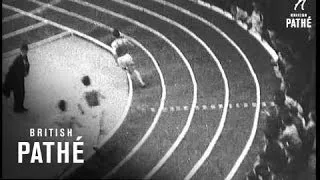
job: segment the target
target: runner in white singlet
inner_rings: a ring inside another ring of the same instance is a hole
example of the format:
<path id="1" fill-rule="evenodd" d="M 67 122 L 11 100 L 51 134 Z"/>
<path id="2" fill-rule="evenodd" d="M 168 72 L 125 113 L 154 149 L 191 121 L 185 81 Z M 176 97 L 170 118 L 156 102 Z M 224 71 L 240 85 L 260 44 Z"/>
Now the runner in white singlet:
<path id="1" fill-rule="evenodd" d="M 135 64 L 132 57 L 128 52 L 128 46 L 134 46 L 134 45 L 131 41 L 124 37 L 120 35 L 120 33 L 116 28 L 113 32 L 113 36 L 116 38 L 111 44 L 111 46 L 115 52 L 114 57 L 115 55 L 116 62 L 119 66 L 125 70 L 129 70 L 128 71 L 131 75 L 135 75 L 139 82 L 141 86 L 141 87 L 145 87 L 146 85 L 141 76 L 139 72 L 136 70 L 135 65 Z"/>

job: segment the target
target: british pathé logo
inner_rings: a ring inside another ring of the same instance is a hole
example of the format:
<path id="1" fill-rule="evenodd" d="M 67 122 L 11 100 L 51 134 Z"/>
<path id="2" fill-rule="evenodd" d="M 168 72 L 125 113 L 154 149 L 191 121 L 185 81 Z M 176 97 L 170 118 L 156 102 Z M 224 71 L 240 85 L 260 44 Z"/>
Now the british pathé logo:
<path id="1" fill-rule="evenodd" d="M 297 0 L 299 1 L 295 4 L 294 9 L 296 11 L 298 6 L 301 5 L 301 9 L 304 10 L 304 5 L 306 1 L 307 0 Z"/>
<path id="2" fill-rule="evenodd" d="M 295 12 L 291 13 L 289 18 L 286 18 L 286 28 L 311 28 L 311 24 L 312 24 L 311 20 L 311 16 L 304 12 L 296 12 L 299 5 L 302 11 L 305 11 L 304 4 L 305 6 L 306 0 L 299 0 L 295 3 L 294 8 L 294 10 Z"/>

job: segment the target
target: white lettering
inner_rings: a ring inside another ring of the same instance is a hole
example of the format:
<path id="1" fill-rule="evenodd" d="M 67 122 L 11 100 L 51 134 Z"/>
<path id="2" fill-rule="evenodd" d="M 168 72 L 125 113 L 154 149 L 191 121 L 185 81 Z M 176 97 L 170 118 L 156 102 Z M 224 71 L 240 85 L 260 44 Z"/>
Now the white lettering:
<path id="1" fill-rule="evenodd" d="M 43 163 L 41 151 L 40 144 L 39 142 L 35 142 L 33 148 L 31 159 L 31 161 L 29 162 L 33 163 L 37 160 L 39 163 Z"/>
<path id="2" fill-rule="evenodd" d="M 34 134 L 34 129 L 32 127 L 30 130 L 30 137 L 32 137 L 36 134 Z"/>
<path id="3" fill-rule="evenodd" d="M 64 155 L 65 159 L 64 157 L 65 161 L 63 162 L 68 163 L 69 163 L 69 142 L 65 142 L 64 145 L 65 143 L 65 149 L 62 149 L 62 142 L 58 142 L 57 145 L 58 143 L 57 149 L 58 163 L 62 163 L 62 155 Z"/>
<path id="4" fill-rule="evenodd" d="M 286 21 L 286 25 L 287 29 L 288 27 L 291 23 L 291 19 L 289 18 L 287 18 Z"/>
<path id="5" fill-rule="evenodd" d="M 40 128 L 38 129 L 37 130 L 37 135 L 38 137 L 42 137 L 42 129 Z"/>
<path id="6" fill-rule="evenodd" d="M 310 15 L 307 19 L 307 28 L 311 28 L 311 18 Z"/>
<path id="7" fill-rule="evenodd" d="M 23 158 L 22 158 L 24 154 L 29 154 L 30 150 L 30 146 L 28 142 L 18 142 L 18 163 L 22 163 L 23 162 Z M 23 147 L 25 147 L 24 151 L 23 148 Z"/>
<path id="8" fill-rule="evenodd" d="M 83 152 L 82 148 L 78 149 L 78 146 L 82 146 L 85 144 L 82 142 L 73 142 L 73 163 L 84 163 L 84 160 L 82 159 L 78 159 L 78 154 L 83 154 Z M 79 141 L 82 137 L 83 136 L 78 136 L 76 140 L 77 141 Z"/>
<path id="9" fill-rule="evenodd" d="M 46 161 L 47 163 L 51 163 L 51 146 L 52 146 L 56 143 L 52 142 L 43 142 L 43 145 L 46 146 L 46 152 L 47 156 L 46 157 Z"/>
<path id="10" fill-rule="evenodd" d="M 72 129 L 70 128 L 71 129 L 67 129 L 67 135 L 68 137 L 72 137 Z"/>

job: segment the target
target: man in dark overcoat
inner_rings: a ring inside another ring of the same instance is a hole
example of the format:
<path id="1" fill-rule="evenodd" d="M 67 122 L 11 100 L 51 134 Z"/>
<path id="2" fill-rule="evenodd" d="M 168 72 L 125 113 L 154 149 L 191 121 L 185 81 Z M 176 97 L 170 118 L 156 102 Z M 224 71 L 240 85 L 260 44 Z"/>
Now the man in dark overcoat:
<path id="1" fill-rule="evenodd" d="M 27 55 L 28 51 L 28 47 L 27 44 L 23 44 L 20 49 L 20 53 L 14 60 L 12 64 L 9 68 L 9 70 L 7 74 L 6 75 L 3 90 L 4 95 L 8 98 L 10 95 L 11 91 L 13 91 L 14 99 L 14 112 L 20 113 L 29 110 L 24 107 L 25 91 L 25 86 L 24 82 L 25 80 L 24 78 L 29 74 L 30 66 Z"/>

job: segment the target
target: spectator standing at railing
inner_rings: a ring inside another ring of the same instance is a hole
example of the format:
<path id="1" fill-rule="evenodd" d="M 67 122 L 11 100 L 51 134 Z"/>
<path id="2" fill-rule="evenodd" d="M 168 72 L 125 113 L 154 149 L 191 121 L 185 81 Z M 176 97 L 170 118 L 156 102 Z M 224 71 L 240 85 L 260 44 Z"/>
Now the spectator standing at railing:
<path id="1" fill-rule="evenodd" d="M 279 138 L 282 126 L 282 122 L 279 116 L 274 112 L 271 112 L 265 111 L 263 112 L 267 115 L 266 116 L 264 120 L 266 124 L 263 130 L 265 139 L 270 139 L 277 140 Z"/>
<path id="2" fill-rule="evenodd" d="M 291 119 L 290 117 L 285 120 L 284 121 L 285 128 L 284 129 L 282 133 L 281 132 L 280 140 L 284 145 L 287 151 L 290 155 L 290 157 L 294 157 L 299 156 L 302 146 L 302 141 L 300 137 L 300 135 L 296 126 L 293 122 L 292 117 Z"/>
<path id="3" fill-rule="evenodd" d="M 263 20 L 263 16 L 260 10 L 260 8 L 256 2 L 253 2 L 252 5 L 253 6 L 253 10 L 250 17 L 248 18 L 247 22 L 249 26 L 248 25 L 248 30 L 252 29 L 255 32 L 261 35 L 262 34 Z"/>
<path id="4" fill-rule="evenodd" d="M 304 129 L 302 136 L 303 146 L 303 150 L 302 150 L 305 160 L 307 161 L 308 158 L 311 153 L 315 152 L 316 146 L 316 124 L 315 122 L 316 116 L 314 111 L 313 111 L 308 114 L 308 119 L 309 119 L 307 124 Z"/>
<path id="5" fill-rule="evenodd" d="M 287 167 L 288 163 L 288 158 L 286 150 L 284 146 L 281 141 L 277 140 L 267 139 L 267 141 L 264 148 L 262 153 L 260 154 L 260 158 L 264 159 L 267 163 L 270 169 L 273 173 L 277 175 L 281 175 L 282 174 L 284 169 Z"/>
<path id="6" fill-rule="evenodd" d="M 237 6 L 236 3 L 232 3 L 234 4 L 231 4 L 230 10 L 233 17 L 235 21 L 241 21 L 242 23 L 246 23 L 246 22 L 248 18 L 248 13 L 242 9 Z"/>
<path id="7" fill-rule="evenodd" d="M 304 58 L 306 58 L 306 60 L 310 60 L 310 66 L 308 67 L 309 71 L 308 70 L 309 76 L 308 81 L 306 85 L 301 94 L 300 100 L 302 105 L 306 110 L 306 114 L 314 109 L 315 109 L 315 103 L 316 95 L 315 91 L 316 83 L 316 36 L 316 24 L 313 24 L 311 28 L 309 29 L 308 30 L 308 41 L 305 50 L 304 54 Z M 307 114 L 304 115 L 307 116 Z"/>
<path id="8" fill-rule="evenodd" d="M 251 171 L 247 174 L 246 179 L 247 180 L 269 180 L 273 179 L 273 175 L 274 176 L 270 169 L 270 168 L 267 162 L 258 155 L 256 160 Z"/>

